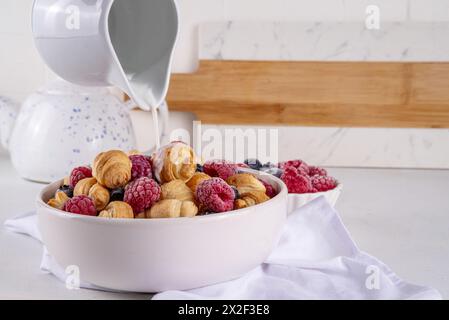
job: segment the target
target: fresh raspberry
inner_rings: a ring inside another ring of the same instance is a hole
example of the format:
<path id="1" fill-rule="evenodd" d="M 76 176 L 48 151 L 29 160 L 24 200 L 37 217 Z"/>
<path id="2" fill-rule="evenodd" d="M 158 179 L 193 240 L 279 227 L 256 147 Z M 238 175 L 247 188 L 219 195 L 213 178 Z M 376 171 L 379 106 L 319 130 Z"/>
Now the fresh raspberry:
<path id="1" fill-rule="evenodd" d="M 310 177 L 305 175 L 301 175 L 298 170 L 293 167 L 286 167 L 283 174 L 281 178 L 287 186 L 289 193 L 298 194 L 313 192 L 313 189 Z"/>
<path id="2" fill-rule="evenodd" d="M 290 160 L 292 161 L 288 161 L 279 163 L 278 167 L 282 169 L 284 169 L 287 167 L 293 167 L 299 170 L 300 170 L 301 173 L 304 172 L 308 175 L 309 173 L 309 167 L 306 162 L 305 162 L 301 160 Z"/>
<path id="3" fill-rule="evenodd" d="M 275 197 L 277 194 L 273 186 L 270 184 L 262 180 L 260 180 L 264 185 L 266 189 L 266 194 L 271 198 Z"/>
<path id="4" fill-rule="evenodd" d="M 199 184 L 196 190 L 196 197 L 202 207 L 207 211 L 211 211 L 217 213 L 227 212 L 232 210 L 234 206 L 235 195 L 234 191 L 223 179 L 219 178 L 213 178 L 204 181 Z"/>
<path id="5" fill-rule="evenodd" d="M 146 156 L 140 155 L 133 155 L 129 157 L 132 163 L 132 180 L 134 180 L 141 177 L 145 177 L 152 178 L 152 167 L 150 162 Z"/>
<path id="6" fill-rule="evenodd" d="M 74 169 L 73 169 L 70 175 L 70 177 L 69 181 L 70 187 L 74 188 L 78 182 L 86 178 L 88 178 L 92 177 L 92 169 L 89 167 L 78 167 Z"/>
<path id="7" fill-rule="evenodd" d="M 203 168 L 204 172 L 205 173 L 212 177 L 218 177 L 224 180 L 226 180 L 237 173 L 237 165 L 234 164 L 224 160 L 211 160 L 213 161 L 208 161 L 204 164 Z"/>
<path id="8" fill-rule="evenodd" d="M 332 177 L 326 176 L 315 176 L 311 178 L 311 180 L 314 190 L 315 188 L 317 192 L 323 192 L 335 189 L 337 187 L 338 183 L 336 179 Z"/>
<path id="9" fill-rule="evenodd" d="M 326 176 L 328 175 L 327 171 L 323 168 L 315 166 L 310 166 L 309 169 L 309 175 L 310 177 L 317 176 Z"/>
<path id="10" fill-rule="evenodd" d="M 132 207 L 135 214 L 138 214 L 149 208 L 156 203 L 160 199 L 161 193 L 161 188 L 158 183 L 154 180 L 147 177 L 141 177 L 129 183 L 125 188 L 124 201 Z"/>
<path id="11" fill-rule="evenodd" d="M 302 166 L 301 166 L 297 168 L 294 168 L 298 171 L 298 175 L 299 173 L 300 175 L 309 177 L 310 176 L 309 173 L 311 171 L 307 170 L 306 169 L 306 168 Z"/>
<path id="12" fill-rule="evenodd" d="M 69 199 L 65 205 L 64 210 L 65 211 L 75 214 L 91 216 L 97 216 L 97 211 L 93 200 L 87 196 L 81 195 L 82 196 L 77 196 L 70 199 Z"/>

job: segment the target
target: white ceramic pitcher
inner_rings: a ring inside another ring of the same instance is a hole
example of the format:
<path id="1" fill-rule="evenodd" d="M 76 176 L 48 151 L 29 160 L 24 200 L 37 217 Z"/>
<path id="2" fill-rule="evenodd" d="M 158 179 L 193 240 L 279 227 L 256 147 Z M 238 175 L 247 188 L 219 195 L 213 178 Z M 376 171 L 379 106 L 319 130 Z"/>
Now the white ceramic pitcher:
<path id="1" fill-rule="evenodd" d="M 179 29 L 179 20 L 177 6 L 175 0 L 35 0 L 33 5 L 32 24 L 36 47 L 47 64 L 57 75 L 70 82 L 85 86 L 117 86 L 136 100 L 136 97 L 144 97 L 143 101 L 134 101 L 143 109 L 148 111 L 151 106 L 158 106 L 163 102 L 167 92 L 173 53 Z"/>

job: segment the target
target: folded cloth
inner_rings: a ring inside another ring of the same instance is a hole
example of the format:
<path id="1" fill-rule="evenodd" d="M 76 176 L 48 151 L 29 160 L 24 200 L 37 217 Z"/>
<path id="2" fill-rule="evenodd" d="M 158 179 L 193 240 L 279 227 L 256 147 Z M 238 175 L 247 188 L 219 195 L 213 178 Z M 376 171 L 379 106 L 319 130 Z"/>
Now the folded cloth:
<path id="1" fill-rule="evenodd" d="M 384 264 L 377 259 L 359 250 L 345 228 L 337 212 L 321 197 L 291 214 L 284 229 L 278 246 L 265 263 L 238 279 L 223 283 L 187 291 L 169 291 L 155 295 L 153 299 L 170 299 L 174 300 L 189 299 L 245 299 L 403 299 L 441 299 L 439 292 L 433 289 L 415 285 L 405 282 L 398 277 Z M 5 222 L 6 227 L 12 231 L 27 234 L 38 240 L 41 240 L 37 225 L 36 214 L 30 213 Z M 53 274 L 61 280 L 65 282 L 66 276 L 64 271 L 45 249 L 41 266 L 42 270 Z M 92 289 L 107 290 L 82 282 L 81 287 Z"/>

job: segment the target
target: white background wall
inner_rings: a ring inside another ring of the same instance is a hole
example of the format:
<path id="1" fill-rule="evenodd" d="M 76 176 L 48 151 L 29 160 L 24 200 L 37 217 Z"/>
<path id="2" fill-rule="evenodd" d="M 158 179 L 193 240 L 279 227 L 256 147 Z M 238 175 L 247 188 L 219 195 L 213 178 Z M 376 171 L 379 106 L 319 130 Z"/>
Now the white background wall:
<path id="1" fill-rule="evenodd" d="M 198 25 L 202 22 L 229 20 L 269 20 L 290 21 L 294 20 L 309 21 L 361 21 L 365 19 L 365 10 L 368 5 L 373 4 L 378 5 L 381 10 L 381 18 L 385 21 L 449 21 L 449 0 L 444 0 L 178 0 L 181 9 L 182 27 L 182 32 L 176 55 L 174 72 L 188 72 L 195 69 L 198 55 L 198 37 L 197 33 Z M 33 45 L 30 28 L 30 16 L 32 0 L 0 0 L 0 95 L 5 95 L 21 100 L 47 80 L 50 76 L 37 54 Z"/>

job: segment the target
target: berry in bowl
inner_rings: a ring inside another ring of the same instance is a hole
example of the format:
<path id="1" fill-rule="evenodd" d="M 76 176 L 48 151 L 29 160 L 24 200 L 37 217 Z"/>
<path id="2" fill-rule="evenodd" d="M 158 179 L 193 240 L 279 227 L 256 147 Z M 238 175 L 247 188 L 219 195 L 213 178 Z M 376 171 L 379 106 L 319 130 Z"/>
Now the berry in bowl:
<path id="1" fill-rule="evenodd" d="M 335 207 L 343 187 L 335 178 L 329 175 L 326 169 L 316 166 L 311 166 L 301 160 L 292 160 L 280 163 L 275 165 L 270 163 L 262 165 L 260 161 L 256 159 L 249 159 L 244 162 L 243 166 L 265 173 L 273 175 L 279 178 L 286 184 L 289 193 L 288 198 L 288 212 L 290 213 L 319 197 L 324 196 L 331 206 Z"/>
<path id="2" fill-rule="evenodd" d="M 241 172 L 238 166 L 222 161 L 211 161 L 199 166 L 196 155 L 190 147 L 181 143 L 173 143 L 160 149 L 151 157 L 136 154 L 130 155 L 118 150 L 104 152 L 97 156 L 91 167 L 84 166 L 73 169 L 70 177 L 47 186 L 41 193 L 37 200 L 39 228 L 48 251 L 63 268 L 74 265 L 79 267 L 81 280 L 103 288 L 137 292 L 157 292 L 169 290 L 185 290 L 213 284 L 237 278 L 259 265 L 267 258 L 277 243 L 287 216 L 287 187 L 279 178 L 258 172 Z"/>

